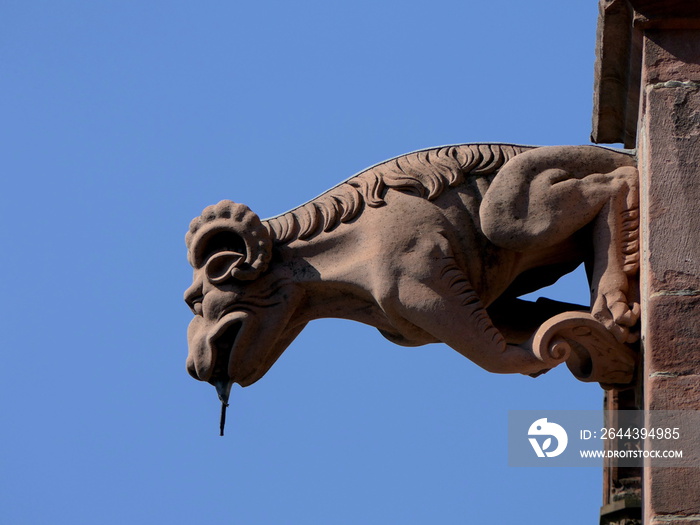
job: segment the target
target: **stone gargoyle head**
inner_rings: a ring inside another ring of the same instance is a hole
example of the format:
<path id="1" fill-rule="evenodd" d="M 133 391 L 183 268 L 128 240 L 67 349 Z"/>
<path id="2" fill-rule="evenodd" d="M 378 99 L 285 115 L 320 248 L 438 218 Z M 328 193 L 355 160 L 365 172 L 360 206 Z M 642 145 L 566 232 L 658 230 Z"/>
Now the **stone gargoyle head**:
<path id="1" fill-rule="evenodd" d="M 195 315 L 188 328 L 189 353 L 186 368 L 194 378 L 211 383 L 226 398 L 233 382 L 245 386 L 252 384 L 264 375 L 303 327 L 288 329 L 289 319 L 300 296 L 289 279 L 269 270 L 272 253 L 272 241 L 269 233 L 258 217 L 247 206 L 229 201 L 223 201 L 207 208 L 192 221 L 186 237 L 188 259 L 194 270 L 193 284 L 185 293 L 185 300 Z"/>

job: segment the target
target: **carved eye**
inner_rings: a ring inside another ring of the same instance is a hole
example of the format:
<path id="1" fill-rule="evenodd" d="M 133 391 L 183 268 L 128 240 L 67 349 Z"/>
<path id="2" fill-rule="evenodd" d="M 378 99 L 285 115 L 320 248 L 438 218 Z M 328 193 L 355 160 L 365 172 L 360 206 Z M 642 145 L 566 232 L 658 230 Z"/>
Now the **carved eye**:
<path id="1" fill-rule="evenodd" d="M 212 234 L 202 243 L 198 251 L 200 267 L 204 267 L 205 274 L 208 281 L 214 284 L 220 284 L 232 277 L 235 270 L 245 262 L 246 254 L 246 248 L 245 243 L 239 235 L 229 230 L 223 230 Z"/>
<path id="2" fill-rule="evenodd" d="M 229 251 L 215 254 L 216 255 L 211 256 L 205 266 L 205 272 L 208 280 L 214 284 L 218 284 L 230 278 L 234 269 L 238 267 L 243 261 L 243 254 Z"/>

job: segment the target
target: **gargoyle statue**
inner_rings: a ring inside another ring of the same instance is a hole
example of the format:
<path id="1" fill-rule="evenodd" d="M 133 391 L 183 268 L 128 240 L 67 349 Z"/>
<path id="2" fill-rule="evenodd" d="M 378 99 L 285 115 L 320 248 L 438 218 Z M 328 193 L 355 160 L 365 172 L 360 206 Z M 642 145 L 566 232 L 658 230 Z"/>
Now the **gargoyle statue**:
<path id="1" fill-rule="evenodd" d="M 310 320 L 326 317 L 346 318 L 375 326 L 389 341 L 409 347 L 442 341 L 489 372 L 537 375 L 565 361 L 579 379 L 604 383 L 629 383 L 636 359 L 626 343 L 635 341 L 634 327 L 640 317 L 635 277 L 638 270 L 638 176 L 633 155 L 593 146 L 533 147 L 499 144 L 468 144 L 418 151 L 386 161 L 364 171 L 287 213 L 262 221 L 247 207 L 227 200 L 206 208 L 190 225 L 186 238 L 189 261 L 194 269 L 194 282 L 184 295 L 195 316 L 188 328 L 189 354 L 186 366 L 192 377 L 215 385 L 224 403 L 234 382 L 246 387 L 262 377 Z M 528 302 L 517 297 L 551 284 L 585 261 L 592 291 L 591 313 L 577 311 L 576 306 L 547 300 Z"/>

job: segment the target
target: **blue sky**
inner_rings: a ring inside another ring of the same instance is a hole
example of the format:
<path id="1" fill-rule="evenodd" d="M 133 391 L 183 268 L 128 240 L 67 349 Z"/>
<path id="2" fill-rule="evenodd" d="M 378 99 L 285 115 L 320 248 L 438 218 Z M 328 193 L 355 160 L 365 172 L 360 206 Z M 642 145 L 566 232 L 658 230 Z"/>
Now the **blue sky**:
<path id="1" fill-rule="evenodd" d="M 600 470 L 507 467 L 507 411 L 522 409 L 599 409 L 603 399 L 599 386 L 579 383 L 563 368 L 539 378 L 490 375 L 442 344 L 410 349 L 393 346 L 370 327 L 336 319 L 312 322 L 260 383 L 232 392 L 226 437 L 218 437 L 219 406 L 213 388 L 186 375 L 186 328 L 191 316 L 181 297 L 192 276 L 185 257 L 184 234 L 190 220 L 206 206 L 226 198 L 247 204 L 265 218 L 305 201 L 369 165 L 415 149 L 454 143 L 496 141 L 544 145 L 589 143 L 597 1 L 588 0 L 522 2 L 517 0 L 415 2 L 386 0 L 341 2 L 5 1 L 0 9 L 0 94 L 2 161 L 2 351 L 5 374 L 0 387 L 0 513 L 7 524 L 235 523 L 256 524 L 595 523 L 601 501 Z M 587 303 L 586 284 L 579 275 L 556 285 L 548 296 Z"/>

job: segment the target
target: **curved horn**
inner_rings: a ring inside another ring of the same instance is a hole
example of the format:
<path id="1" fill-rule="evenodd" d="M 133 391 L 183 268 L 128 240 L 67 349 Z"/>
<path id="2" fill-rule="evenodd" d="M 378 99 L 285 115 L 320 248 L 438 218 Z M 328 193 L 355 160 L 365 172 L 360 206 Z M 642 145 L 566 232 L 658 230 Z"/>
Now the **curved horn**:
<path id="1" fill-rule="evenodd" d="M 272 255 L 272 242 L 269 232 L 263 225 L 258 216 L 245 205 L 224 200 L 217 204 L 204 209 L 201 215 L 192 221 L 185 239 L 188 250 L 188 259 L 193 268 L 202 268 L 212 261 L 212 279 L 218 283 L 231 277 L 241 280 L 251 280 L 257 278 L 267 267 Z"/>

